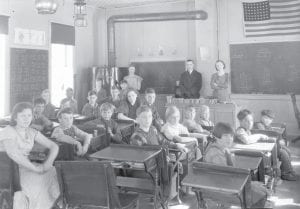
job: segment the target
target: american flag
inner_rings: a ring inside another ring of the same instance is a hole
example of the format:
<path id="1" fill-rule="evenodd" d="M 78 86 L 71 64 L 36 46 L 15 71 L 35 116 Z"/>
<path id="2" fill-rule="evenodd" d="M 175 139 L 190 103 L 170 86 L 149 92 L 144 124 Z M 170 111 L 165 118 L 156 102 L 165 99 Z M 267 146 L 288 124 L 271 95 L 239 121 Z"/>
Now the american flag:
<path id="1" fill-rule="evenodd" d="M 255 37 L 274 36 L 291 35 L 295 35 L 300 34 L 300 0 L 242 0 L 243 5 L 244 19 L 244 29 L 246 37 Z"/>

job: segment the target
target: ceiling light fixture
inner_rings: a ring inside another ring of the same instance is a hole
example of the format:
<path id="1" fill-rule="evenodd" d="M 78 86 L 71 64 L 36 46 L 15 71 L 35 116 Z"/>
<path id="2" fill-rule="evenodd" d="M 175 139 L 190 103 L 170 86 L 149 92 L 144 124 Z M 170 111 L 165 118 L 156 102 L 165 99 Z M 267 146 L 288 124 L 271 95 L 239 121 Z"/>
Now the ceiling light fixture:
<path id="1" fill-rule="evenodd" d="M 54 14 L 56 11 L 58 7 L 58 2 L 55 0 L 35 0 L 35 6 L 38 12 L 38 14 Z"/>

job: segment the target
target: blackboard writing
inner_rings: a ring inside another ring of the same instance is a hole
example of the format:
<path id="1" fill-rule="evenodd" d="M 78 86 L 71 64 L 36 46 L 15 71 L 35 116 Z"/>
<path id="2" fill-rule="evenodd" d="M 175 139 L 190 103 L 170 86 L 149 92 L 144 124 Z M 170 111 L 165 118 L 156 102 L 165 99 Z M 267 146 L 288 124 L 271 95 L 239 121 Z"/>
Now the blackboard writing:
<path id="1" fill-rule="evenodd" d="M 25 101 L 30 103 L 34 97 L 40 95 L 42 90 L 48 88 L 48 51 L 46 50 L 29 49 L 11 48 L 10 55 L 10 103 L 12 108 L 16 103 Z"/>
<path id="2" fill-rule="evenodd" d="M 269 43 L 239 44 L 234 44 L 230 45 L 231 69 L 231 85 L 232 93 L 255 93 L 278 94 L 284 94 L 292 92 L 300 94 L 300 42 L 271 42 Z"/>

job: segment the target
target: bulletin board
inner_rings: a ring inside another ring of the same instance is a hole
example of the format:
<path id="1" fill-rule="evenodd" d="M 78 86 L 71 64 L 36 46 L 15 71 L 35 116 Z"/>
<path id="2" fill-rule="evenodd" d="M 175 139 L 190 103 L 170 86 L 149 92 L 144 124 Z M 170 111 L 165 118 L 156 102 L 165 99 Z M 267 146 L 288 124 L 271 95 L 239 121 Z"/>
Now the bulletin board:
<path id="1" fill-rule="evenodd" d="M 15 48 L 11 48 L 10 51 L 10 103 L 11 109 L 17 102 L 32 102 L 33 97 L 40 95 L 42 91 L 48 87 L 48 50 L 32 49 Z"/>

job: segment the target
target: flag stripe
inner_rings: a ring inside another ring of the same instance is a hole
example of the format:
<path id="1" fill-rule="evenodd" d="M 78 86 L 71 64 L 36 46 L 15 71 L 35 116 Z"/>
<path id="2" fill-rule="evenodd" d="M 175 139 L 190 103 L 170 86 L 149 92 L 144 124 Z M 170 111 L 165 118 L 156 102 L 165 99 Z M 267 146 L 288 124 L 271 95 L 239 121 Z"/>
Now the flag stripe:
<path id="1" fill-rule="evenodd" d="M 282 31 L 289 29 L 300 29 L 300 26 L 296 26 L 294 27 L 280 28 L 276 28 L 262 29 L 247 29 L 246 32 L 254 32 L 269 31 L 274 31 L 278 30 L 276 31 L 280 30 L 284 30 Z"/>
<path id="2" fill-rule="evenodd" d="M 273 9 L 274 8 L 278 8 L 282 9 L 287 8 L 300 6 L 300 3 L 296 3 L 298 4 L 283 5 L 276 5 L 270 4 L 270 8 Z"/>
<path id="3" fill-rule="evenodd" d="M 288 14 L 292 12 L 300 12 L 300 9 L 295 9 L 295 10 L 281 11 L 272 11 L 272 14 L 282 14 L 280 13 L 284 14 Z"/>
<path id="4" fill-rule="evenodd" d="M 276 25 L 291 24 L 295 23 L 299 23 L 299 20 L 294 20 L 296 21 L 285 21 L 275 22 L 271 22 L 263 24 L 245 24 L 245 26 L 250 27 L 261 26 Z"/>
<path id="5" fill-rule="evenodd" d="M 244 31 L 246 37 L 259 37 L 268 36 L 289 35 L 300 34 L 300 0 L 255 0 L 257 1 L 249 0 L 243 0 L 244 22 Z"/>
<path id="6" fill-rule="evenodd" d="M 281 19 L 294 18 L 300 18 L 300 14 L 296 15 L 286 16 L 271 16 L 272 19 Z M 300 23 L 300 20 L 299 21 Z"/>
<path id="7" fill-rule="evenodd" d="M 296 32 L 282 33 L 273 33 L 259 34 L 246 35 L 246 37 L 258 37 L 271 36 L 275 36 L 290 35 L 295 35 L 300 34 L 300 31 Z"/>

